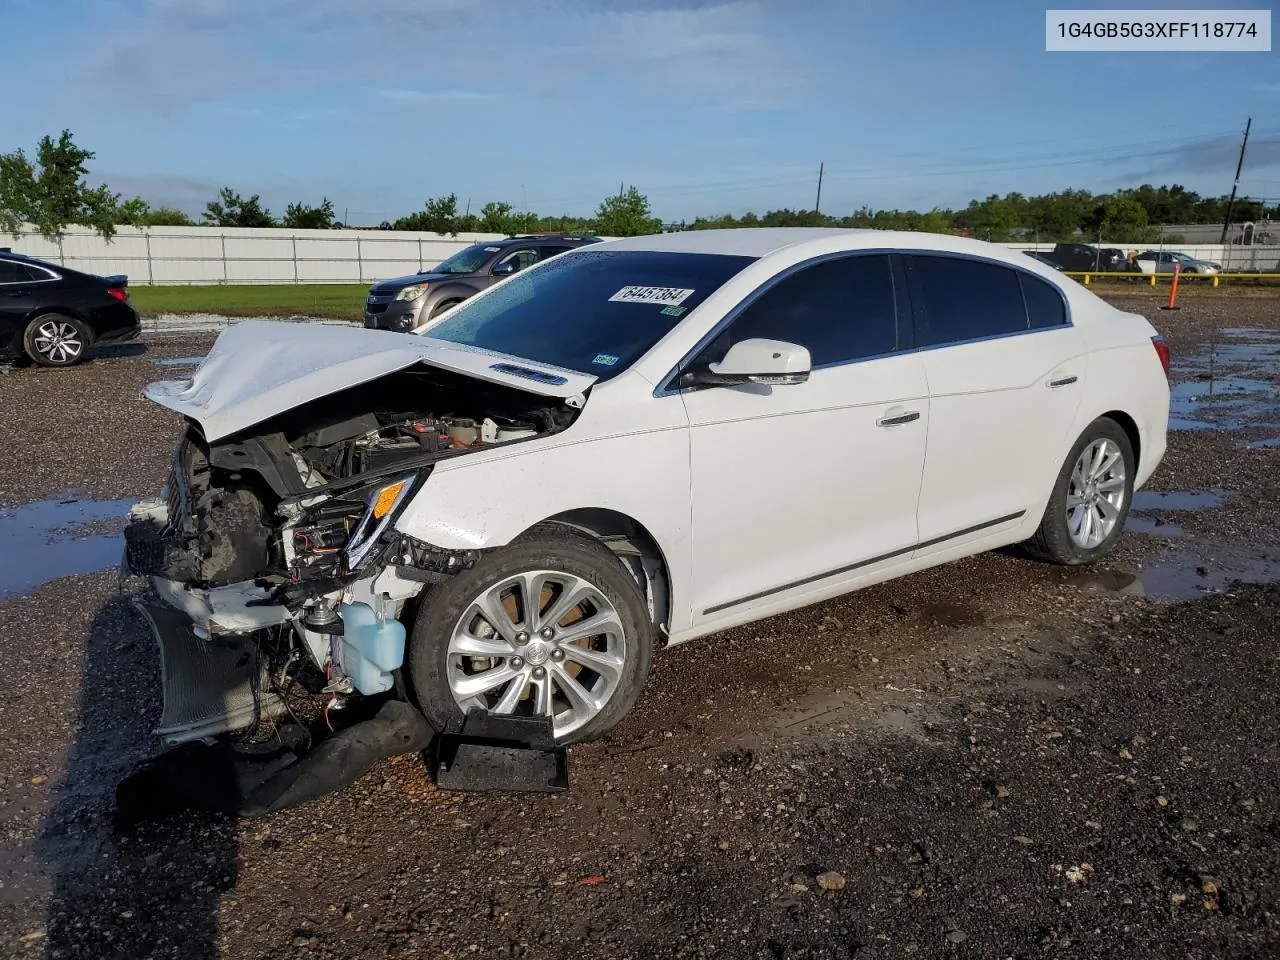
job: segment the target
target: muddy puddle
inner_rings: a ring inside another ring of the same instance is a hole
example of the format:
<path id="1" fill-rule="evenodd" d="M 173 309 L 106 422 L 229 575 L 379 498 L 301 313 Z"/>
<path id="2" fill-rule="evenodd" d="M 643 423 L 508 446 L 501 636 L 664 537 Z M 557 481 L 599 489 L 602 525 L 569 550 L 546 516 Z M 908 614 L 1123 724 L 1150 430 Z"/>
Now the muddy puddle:
<path id="1" fill-rule="evenodd" d="M 1174 359 L 1171 393 L 1170 430 L 1235 430 L 1280 428 L 1280 340 L 1275 331 L 1238 328 L 1222 330 L 1220 337 L 1194 354 Z"/>
<path id="2" fill-rule="evenodd" d="M 82 491 L 67 490 L 47 499 L 0 511 L 0 600 L 24 594 L 50 581 L 64 577 L 90 573 L 116 565 L 120 560 L 123 542 L 122 531 L 132 500 L 97 501 L 86 497 Z"/>
<path id="3" fill-rule="evenodd" d="M 1079 568 L 1064 573 L 1064 582 L 1085 591 L 1176 600 L 1189 599 L 1227 589 L 1235 582 L 1260 583 L 1280 581 L 1280 551 L 1196 536 L 1168 520 L 1165 514 L 1211 510 L 1224 504 L 1225 495 L 1218 491 L 1142 491 L 1135 493 L 1130 514 L 1126 522 L 1126 533 L 1137 533 L 1178 542 L 1152 552 L 1139 568 Z"/>

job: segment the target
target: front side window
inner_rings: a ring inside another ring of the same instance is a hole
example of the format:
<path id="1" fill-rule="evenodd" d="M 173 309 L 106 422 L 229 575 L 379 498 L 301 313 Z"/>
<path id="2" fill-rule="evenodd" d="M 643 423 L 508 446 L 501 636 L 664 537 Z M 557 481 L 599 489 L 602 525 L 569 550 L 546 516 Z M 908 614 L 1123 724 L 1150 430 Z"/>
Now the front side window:
<path id="1" fill-rule="evenodd" d="M 894 286 L 889 257 L 882 254 L 843 257 L 807 266 L 773 284 L 747 307 L 700 358 L 699 362 L 715 362 L 734 344 L 748 339 L 763 338 L 793 343 L 808 348 L 813 366 L 858 360 L 894 352 L 899 346 Z"/>
<path id="2" fill-rule="evenodd" d="M 628 368 L 728 280 L 752 263 L 755 258 L 725 255 L 583 249 L 560 255 L 526 272 L 520 272 L 483 295 L 468 300 L 420 330 L 420 335 L 591 374 L 603 382 Z"/>
<path id="3" fill-rule="evenodd" d="M 1030 329 L 1017 272 L 1010 268 L 987 262 L 944 256 L 914 255 L 908 259 L 917 305 L 916 344 L 923 347 L 1009 334 Z"/>
<path id="4" fill-rule="evenodd" d="M 539 250 L 532 248 L 525 248 L 514 251 L 504 257 L 495 266 L 511 263 L 517 272 L 526 268 L 539 260 Z"/>

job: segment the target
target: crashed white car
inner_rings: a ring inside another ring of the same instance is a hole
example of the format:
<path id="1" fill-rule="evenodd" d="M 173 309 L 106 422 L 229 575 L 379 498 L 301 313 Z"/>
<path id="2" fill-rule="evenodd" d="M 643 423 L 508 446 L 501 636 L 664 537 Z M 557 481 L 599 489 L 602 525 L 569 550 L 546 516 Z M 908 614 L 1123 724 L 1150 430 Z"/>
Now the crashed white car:
<path id="1" fill-rule="evenodd" d="M 613 241 L 566 253 L 514 276 L 410 334 L 321 325 L 244 322 L 226 331 L 191 378 L 151 385 L 146 395 L 187 418 L 164 496 L 134 508 L 125 563 L 155 587 L 146 609 L 162 645 L 166 707 L 159 732 L 173 742 L 232 732 L 281 707 L 277 685 L 293 663 L 310 661 L 333 698 L 403 696 L 439 731 L 474 709 L 501 715 L 550 717 L 559 742 L 598 737 L 621 720 L 641 694 L 655 646 L 685 641 L 974 553 L 1021 542 L 1038 557 L 1065 564 L 1088 563 L 1112 549 L 1124 526 L 1133 491 L 1150 477 L 1164 454 L 1169 407 L 1168 350 L 1145 318 L 1114 309 L 1075 282 L 1025 255 L 967 239 L 916 233 L 795 229 L 686 232 Z"/>

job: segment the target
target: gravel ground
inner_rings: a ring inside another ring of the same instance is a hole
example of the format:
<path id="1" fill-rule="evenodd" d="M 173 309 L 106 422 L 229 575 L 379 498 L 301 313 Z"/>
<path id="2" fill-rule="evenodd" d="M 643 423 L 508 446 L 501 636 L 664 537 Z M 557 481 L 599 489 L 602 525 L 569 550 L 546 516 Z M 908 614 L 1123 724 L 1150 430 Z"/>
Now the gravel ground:
<path id="1" fill-rule="evenodd" d="M 1159 298 L 1124 297 L 1163 329 L 1178 361 L 1177 417 L 1220 427 L 1173 431 L 1169 454 L 1120 549 L 1094 569 L 1066 571 L 995 552 L 663 653 L 637 711 L 606 740 L 573 749 L 570 793 L 554 796 L 454 795 L 434 789 L 415 756 L 384 762 L 349 790 L 259 822 L 190 815 L 118 836 L 110 828 L 113 784 L 151 751 L 156 661 L 151 641 L 107 570 L 58 579 L 0 602 L 0 644 L 10 669 L 0 714 L 0 957 L 162 957 L 1265 957 L 1280 954 L 1280 821 L 1277 817 L 1280 628 L 1280 447 L 1259 445 L 1280 436 L 1280 341 L 1223 333 L 1238 327 L 1280 331 L 1280 299 L 1198 300 L 1174 315 L 1158 311 Z M 143 384 L 180 368 L 155 363 L 203 354 L 212 337 L 168 335 L 70 371 L 12 370 L 0 383 L 14 457 L 0 465 L 0 577 L 33 576 L 6 535 L 4 508 L 45 500 L 34 537 L 110 546 L 113 528 L 90 510 L 66 519 L 59 511 L 155 493 L 167 467 L 176 421 L 138 396 Z M 1214 343 L 1214 393 L 1206 377 Z"/>

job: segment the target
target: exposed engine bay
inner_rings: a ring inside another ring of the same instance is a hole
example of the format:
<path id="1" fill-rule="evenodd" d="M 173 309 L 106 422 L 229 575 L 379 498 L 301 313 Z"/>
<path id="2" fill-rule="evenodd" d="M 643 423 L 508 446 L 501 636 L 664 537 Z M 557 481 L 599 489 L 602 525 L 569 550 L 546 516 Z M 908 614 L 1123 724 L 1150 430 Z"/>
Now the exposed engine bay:
<path id="1" fill-rule="evenodd" d="M 294 712 L 300 692 L 329 698 L 323 709 L 341 708 L 345 697 L 389 693 L 405 654 L 404 605 L 426 587 L 476 563 L 478 553 L 440 550 L 396 532 L 394 521 L 440 461 L 563 431 L 578 415 L 582 400 L 551 398 L 421 364 L 324 396 L 210 444 L 195 421 L 188 420 L 162 497 L 135 505 L 126 532 L 126 565 L 130 573 L 148 578 L 153 596 L 139 604 L 161 644 L 166 709 L 157 732 L 174 743 L 257 729 L 265 717 Z"/>
<path id="2" fill-rule="evenodd" d="M 356 573 L 370 552 L 374 532 L 423 481 L 433 464 L 443 459 L 564 430 L 578 414 L 572 406 L 446 371 L 415 368 L 337 393 L 267 421 L 246 432 L 209 445 L 196 424 L 189 424 L 176 453 L 166 492 L 167 524 L 147 537 L 135 530 L 130 542 L 133 569 L 206 589 L 263 578 L 282 585 L 322 579 L 340 580 Z M 399 486 L 379 482 L 394 474 Z"/>

